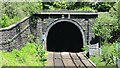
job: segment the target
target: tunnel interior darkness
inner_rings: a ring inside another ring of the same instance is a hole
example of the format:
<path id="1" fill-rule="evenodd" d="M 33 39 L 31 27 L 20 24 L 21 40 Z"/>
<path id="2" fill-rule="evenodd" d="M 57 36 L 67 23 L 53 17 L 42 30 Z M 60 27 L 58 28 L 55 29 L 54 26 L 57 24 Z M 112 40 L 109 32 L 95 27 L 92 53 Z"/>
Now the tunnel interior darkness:
<path id="1" fill-rule="evenodd" d="M 81 52 L 83 47 L 83 40 L 82 35 L 80 30 L 77 26 L 70 22 L 64 21 L 60 21 L 62 22 L 59 22 L 51 27 L 48 33 L 47 38 L 47 49 L 48 51 L 61 52 Z"/>

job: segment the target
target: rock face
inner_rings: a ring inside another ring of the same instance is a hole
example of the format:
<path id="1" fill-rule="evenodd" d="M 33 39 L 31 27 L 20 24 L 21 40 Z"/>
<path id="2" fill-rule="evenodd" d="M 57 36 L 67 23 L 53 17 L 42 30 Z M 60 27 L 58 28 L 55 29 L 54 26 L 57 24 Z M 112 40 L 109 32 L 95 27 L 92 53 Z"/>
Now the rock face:
<path id="1" fill-rule="evenodd" d="M 61 22 L 61 20 L 68 20 L 73 21 L 78 23 L 73 23 L 77 28 L 81 28 L 80 30 L 82 34 L 83 35 L 81 35 L 84 40 L 82 40 L 83 42 L 83 46 L 85 43 L 90 44 L 90 42 L 94 37 L 94 33 L 91 29 L 92 24 L 95 22 L 95 18 L 96 18 L 98 14 L 95 12 L 82 12 L 76 11 L 78 12 L 70 11 L 72 12 L 65 11 L 65 13 L 61 12 L 58 13 L 58 15 L 56 11 L 52 12 L 51 10 L 49 14 L 48 12 L 50 11 L 43 11 L 45 12 L 41 12 L 41 14 L 34 14 L 31 16 L 24 19 L 16 24 L 14 24 L 9 27 L 5 28 L 1 28 L 0 31 L 0 50 L 12 50 L 14 48 L 19 48 L 23 46 L 26 42 L 31 40 L 30 34 L 34 35 L 35 38 L 39 37 L 40 38 L 42 34 L 43 31 L 46 35 L 46 39 L 49 34 L 49 30 L 57 23 L 54 22 L 58 21 Z M 47 41 L 45 41 L 45 47 L 47 47 Z M 63 26 L 59 27 L 62 28 L 62 27 Z"/>

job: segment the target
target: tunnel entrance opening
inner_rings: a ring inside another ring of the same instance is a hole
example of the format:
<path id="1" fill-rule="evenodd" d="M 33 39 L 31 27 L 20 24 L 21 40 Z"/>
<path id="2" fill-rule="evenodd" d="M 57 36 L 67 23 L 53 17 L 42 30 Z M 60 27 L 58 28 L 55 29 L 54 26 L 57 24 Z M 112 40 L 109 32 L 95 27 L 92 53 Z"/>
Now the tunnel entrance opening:
<path id="1" fill-rule="evenodd" d="M 70 22 L 66 21 L 62 21 L 60 22 L 59 22 L 53 25 L 50 29 L 47 36 L 47 43 L 46 41 L 47 45 L 47 49 L 48 51 L 63 52 L 80 52 L 84 50 L 82 50 L 83 46 L 83 39 L 82 34 L 79 28 L 74 24 Z"/>

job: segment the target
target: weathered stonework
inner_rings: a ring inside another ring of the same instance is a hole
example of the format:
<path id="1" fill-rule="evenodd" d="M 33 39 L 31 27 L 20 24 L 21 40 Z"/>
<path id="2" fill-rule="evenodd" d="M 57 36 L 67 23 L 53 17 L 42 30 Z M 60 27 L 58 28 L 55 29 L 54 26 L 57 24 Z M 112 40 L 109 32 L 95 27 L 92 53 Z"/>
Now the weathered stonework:
<path id="1" fill-rule="evenodd" d="M 0 40 L 0 50 L 10 50 L 14 48 L 19 48 L 24 45 L 25 45 L 27 41 L 29 41 L 30 38 L 27 36 L 31 34 L 31 29 L 30 28 L 31 24 L 30 26 L 31 20 L 29 20 L 33 17 L 31 16 L 32 17 L 28 17 L 19 22 L 20 23 L 14 24 L 6 28 L 1 28 L 0 31 L 0 37 L 1 35 Z M 40 33 L 39 29 L 38 32 Z"/>
<path id="2" fill-rule="evenodd" d="M 83 28 L 82 30 L 84 35 L 85 41 L 83 41 L 89 44 L 93 37 L 94 37 L 94 33 L 95 32 L 91 31 L 91 27 L 94 22 L 95 22 L 95 18 L 96 18 L 98 14 L 93 12 L 94 13 L 90 12 L 81 12 L 77 11 L 73 13 L 67 12 L 69 13 L 63 13 L 59 12 L 58 14 L 54 12 L 54 13 L 52 12 L 51 14 L 51 11 L 46 12 L 48 13 L 44 12 L 40 14 L 34 14 L 31 16 L 24 19 L 18 23 L 16 24 L 14 24 L 9 27 L 5 28 L 1 28 L 0 31 L 0 50 L 9 50 L 15 48 L 19 48 L 23 46 L 23 44 L 24 46 L 26 42 L 30 40 L 31 39 L 27 36 L 31 34 L 32 34 L 36 37 L 41 37 L 43 31 L 44 32 L 49 32 L 47 31 L 50 25 L 54 23 L 54 21 L 60 19 L 60 20 L 63 19 L 68 19 L 73 20 L 79 23 L 78 25 Z"/>

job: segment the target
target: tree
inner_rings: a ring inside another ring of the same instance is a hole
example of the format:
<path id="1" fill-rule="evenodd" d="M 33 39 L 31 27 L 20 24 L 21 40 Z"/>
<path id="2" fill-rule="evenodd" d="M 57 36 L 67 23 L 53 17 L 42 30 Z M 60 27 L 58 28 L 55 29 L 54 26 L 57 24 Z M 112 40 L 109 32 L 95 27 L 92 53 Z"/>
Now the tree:
<path id="1" fill-rule="evenodd" d="M 35 13 L 40 13 L 42 9 L 42 4 L 39 0 L 39 2 L 6 2 L 2 3 L 2 12 L 0 22 L 0 28 L 3 27 L 1 28 L 8 27 L 10 25 L 15 23 L 23 18 L 27 16 L 29 16 Z"/>
<path id="2" fill-rule="evenodd" d="M 102 13 L 98 16 L 97 21 L 93 26 L 93 29 L 97 36 L 102 36 L 102 38 L 106 41 L 111 40 L 109 39 L 113 38 L 114 33 L 113 35 L 113 33 L 116 31 L 117 33 L 119 29 L 118 26 L 119 28 L 118 21 L 118 13 L 117 15 L 118 11 L 118 8 L 117 10 L 118 6 L 118 3 L 117 3 L 112 7 L 114 8 L 111 8 L 109 12 L 105 13 Z M 112 39 L 112 41 L 113 41 L 113 40 Z"/>
<path id="3" fill-rule="evenodd" d="M 112 8 L 115 3 L 116 2 L 93 2 L 92 4 L 91 2 L 91 7 L 95 10 L 97 10 L 99 12 L 107 12 L 111 9 L 109 8 Z"/>
<path id="4" fill-rule="evenodd" d="M 72 9 L 72 7 L 74 4 L 74 2 L 70 2 L 62 1 L 64 2 L 56 1 L 54 2 L 43 2 L 43 10 L 55 10 L 68 9 Z"/>

